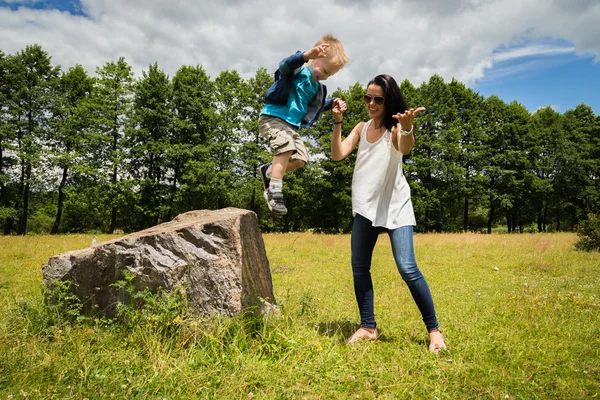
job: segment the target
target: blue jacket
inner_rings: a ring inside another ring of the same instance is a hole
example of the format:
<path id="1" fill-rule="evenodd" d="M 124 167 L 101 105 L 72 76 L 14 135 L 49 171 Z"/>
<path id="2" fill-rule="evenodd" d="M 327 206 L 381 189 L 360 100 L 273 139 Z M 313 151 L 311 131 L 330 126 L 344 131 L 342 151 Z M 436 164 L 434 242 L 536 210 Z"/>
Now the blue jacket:
<path id="1" fill-rule="evenodd" d="M 274 74 L 274 83 L 267 91 L 264 97 L 265 103 L 269 104 L 286 105 L 294 83 L 294 76 L 303 66 L 305 62 L 303 52 L 299 51 L 294 54 L 282 60 L 279 65 L 279 69 Z M 303 118 L 301 122 L 302 127 L 308 128 L 314 124 L 322 112 L 331 109 L 333 98 L 327 98 L 327 87 L 319 82 L 319 87 L 315 96 L 309 103 L 307 113 Z"/>

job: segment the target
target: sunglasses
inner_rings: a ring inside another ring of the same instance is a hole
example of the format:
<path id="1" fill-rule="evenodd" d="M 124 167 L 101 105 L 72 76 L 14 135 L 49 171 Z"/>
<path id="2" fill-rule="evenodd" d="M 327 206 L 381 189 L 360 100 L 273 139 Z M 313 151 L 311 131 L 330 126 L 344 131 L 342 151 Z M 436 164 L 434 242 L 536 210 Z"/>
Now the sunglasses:
<path id="1" fill-rule="evenodd" d="M 376 105 L 383 105 L 384 103 L 384 97 L 380 96 L 374 96 L 374 97 L 368 94 L 367 94 L 365 95 L 364 95 L 363 99 L 366 104 L 370 104 L 373 100 L 374 101 Z"/>

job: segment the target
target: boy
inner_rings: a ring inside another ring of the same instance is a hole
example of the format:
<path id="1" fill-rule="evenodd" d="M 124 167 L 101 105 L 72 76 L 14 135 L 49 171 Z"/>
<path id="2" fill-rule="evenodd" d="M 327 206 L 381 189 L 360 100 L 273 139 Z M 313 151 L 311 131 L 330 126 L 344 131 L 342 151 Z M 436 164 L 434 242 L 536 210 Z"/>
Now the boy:
<path id="1" fill-rule="evenodd" d="M 297 132 L 301 126 L 307 128 L 315 123 L 322 111 L 330 110 L 333 104 L 339 104 L 346 109 L 343 100 L 327 98 L 326 86 L 319 82 L 337 73 L 349 60 L 340 41 L 331 35 L 325 35 L 307 52 L 297 52 L 281 61 L 279 68 L 275 73 L 275 82 L 265 93 L 265 104 L 261 111 L 259 119 L 259 134 L 269 140 L 273 153 L 272 162 L 258 167 L 264 185 L 264 196 L 271 211 L 276 215 L 285 215 L 287 211 L 282 195 L 283 177 L 285 173 L 304 166 L 308 160 L 307 148 Z"/>

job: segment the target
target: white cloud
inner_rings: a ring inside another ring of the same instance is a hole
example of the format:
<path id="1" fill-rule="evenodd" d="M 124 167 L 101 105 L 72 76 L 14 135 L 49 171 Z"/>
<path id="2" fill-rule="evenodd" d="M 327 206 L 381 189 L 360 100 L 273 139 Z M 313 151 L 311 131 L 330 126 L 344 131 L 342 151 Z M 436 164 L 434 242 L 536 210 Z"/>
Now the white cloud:
<path id="1" fill-rule="evenodd" d="M 453 77 L 470 85 L 494 72 L 494 66 L 506 61 L 532 56 L 549 56 L 566 53 L 593 54 L 600 60 L 600 5 L 596 0 L 450 0 L 419 1 L 415 0 L 346 1 L 340 0 L 306 0 L 302 2 L 290 2 L 259 0 L 173 0 L 82 0 L 82 10 L 88 17 L 76 16 L 55 10 L 33 10 L 22 7 L 14 11 L 0 7 L 0 49 L 7 53 L 19 51 L 29 44 L 38 43 L 65 69 L 79 63 L 91 73 L 98 67 L 123 56 L 137 74 L 155 62 L 171 76 L 182 65 L 202 65 L 213 78 L 222 71 L 236 69 L 245 79 L 253 76 L 257 68 L 265 67 L 272 72 L 281 59 L 299 49 L 306 50 L 324 33 L 332 33 L 341 39 L 351 59 L 350 63 L 327 83 L 330 89 L 345 88 L 357 82 L 364 84 L 377 73 L 389 73 L 398 80 L 409 79 L 417 86 L 435 73 L 448 80 Z M 561 39 L 562 46 L 537 42 L 548 39 Z M 505 69 L 499 73 L 511 73 Z"/>
<path id="2" fill-rule="evenodd" d="M 514 48 L 498 52 L 493 55 L 493 60 L 496 62 L 510 61 L 511 60 L 527 57 L 542 56 L 551 56 L 569 54 L 575 52 L 575 48 L 571 46 L 567 47 L 546 45 L 532 45 L 529 46 Z"/>

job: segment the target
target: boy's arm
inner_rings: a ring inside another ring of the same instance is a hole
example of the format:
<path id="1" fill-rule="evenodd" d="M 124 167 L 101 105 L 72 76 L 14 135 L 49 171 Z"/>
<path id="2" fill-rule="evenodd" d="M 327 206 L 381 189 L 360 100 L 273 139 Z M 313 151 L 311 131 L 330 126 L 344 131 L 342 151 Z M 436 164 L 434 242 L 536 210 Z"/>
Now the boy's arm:
<path id="1" fill-rule="evenodd" d="M 282 75 L 289 75 L 293 74 L 295 70 L 303 65 L 306 61 L 304 58 L 304 52 L 298 51 L 296 53 L 282 60 L 279 65 L 279 70 Z"/>
<path id="2" fill-rule="evenodd" d="M 296 53 L 286 58 L 280 62 L 279 66 L 279 70 L 281 74 L 286 75 L 291 75 L 294 71 L 300 67 L 307 61 L 311 59 L 324 58 L 326 54 L 329 44 L 325 43 L 314 47 L 306 52 L 297 51 Z"/>

